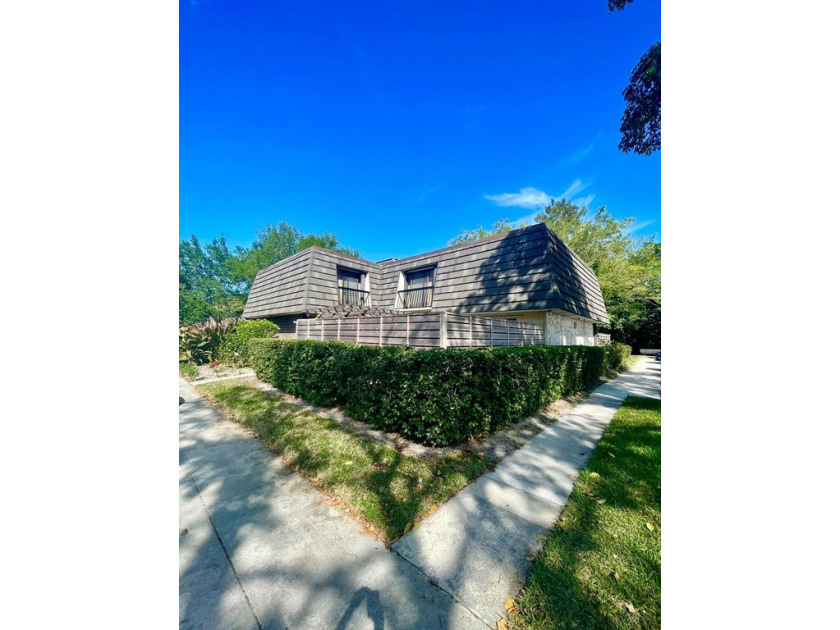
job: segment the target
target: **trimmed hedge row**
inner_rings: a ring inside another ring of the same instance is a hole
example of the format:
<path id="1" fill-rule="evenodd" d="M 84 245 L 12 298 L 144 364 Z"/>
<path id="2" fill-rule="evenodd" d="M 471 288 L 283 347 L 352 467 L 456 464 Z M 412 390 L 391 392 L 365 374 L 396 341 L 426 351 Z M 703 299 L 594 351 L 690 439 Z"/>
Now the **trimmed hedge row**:
<path id="1" fill-rule="evenodd" d="M 281 330 L 278 326 L 271 321 L 259 319 L 260 320 L 238 320 L 233 331 L 228 334 L 221 347 L 221 359 L 239 365 L 247 365 L 249 361 L 248 350 L 248 342 L 255 338 L 270 338 Z"/>
<path id="2" fill-rule="evenodd" d="M 250 361 L 258 377 L 281 390 L 320 406 L 343 406 L 350 416 L 387 432 L 396 432 L 412 440 L 438 446 L 460 443 L 474 436 L 485 435 L 537 411 L 552 401 L 591 386 L 602 376 L 606 351 L 603 347 L 565 346 L 517 347 L 489 349 L 436 349 L 419 351 L 406 347 L 357 346 L 350 343 L 274 339 L 254 339 L 249 342 Z"/>
<path id="3" fill-rule="evenodd" d="M 615 371 L 623 370 L 629 368 L 629 359 L 631 355 L 632 347 L 622 343 L 614 342 L 605 346 L 606 352 L 605 362 L 607 367 Z"/>

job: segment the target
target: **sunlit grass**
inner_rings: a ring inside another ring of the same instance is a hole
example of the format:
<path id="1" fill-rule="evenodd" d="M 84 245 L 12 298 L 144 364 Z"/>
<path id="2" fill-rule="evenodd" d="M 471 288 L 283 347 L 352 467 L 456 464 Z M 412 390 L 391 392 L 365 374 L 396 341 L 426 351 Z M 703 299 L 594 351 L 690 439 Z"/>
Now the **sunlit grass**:
<path id="1" fill-rule="evenodd" d="M 611 422 L 579 480 L 561 516 L 536 563 L 527 585 L 517 602 L 519 611 L 511 616 L 514 627 L 535 629 L 566 628 L 659 628 L 661 621 L 661 463 L 661 401 L 629 396 Z"/>
<path id="2" fill-rule="evenodd" d="M 452 496 L 471 480 L 484 472 L 487 465 L 483 457 L 473 454 L 438 457 L 420 460 L 401 454 L 386 446 L 368 440 L 342 427 L 334 421 L 302 410 L 296 406 L 279 400 L 272 394 L 234 380 L 197 385 L 197 389 L 235 420 L 252 430 L 267 447 L 282 457 L 288 465 L 331 492 L 369 521 L 389 543 L 395 540 L 403 533 L 406 526 Z"/>

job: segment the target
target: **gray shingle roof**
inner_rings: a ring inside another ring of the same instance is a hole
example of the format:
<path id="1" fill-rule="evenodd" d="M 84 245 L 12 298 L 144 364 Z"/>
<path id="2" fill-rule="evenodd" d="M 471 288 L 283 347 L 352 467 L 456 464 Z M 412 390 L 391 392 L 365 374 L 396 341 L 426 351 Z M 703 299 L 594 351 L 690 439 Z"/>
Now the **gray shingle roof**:
<path id="1" fill-rule="evenodd" d="M 299 313 L 338 305 L 337 267 L 366 272 L 370 289 L 370 303 L 372 308 L 391 309 L 395 307 L 401 272 L 433 265 L 435 269 L 432 311 L 471 313 L 557 309 L 600 323 L 607 323 L 608 319 L 600 287 L 594 273 L 560 238 L 540 223 L 503 234 L 398 260 L 393 259 L 375 263 L 350 257 L 317 247 L 310 248 L 283 260 L 259 272 L 253 284 L 243 316 L 250 319 L 290 313 Z"/>

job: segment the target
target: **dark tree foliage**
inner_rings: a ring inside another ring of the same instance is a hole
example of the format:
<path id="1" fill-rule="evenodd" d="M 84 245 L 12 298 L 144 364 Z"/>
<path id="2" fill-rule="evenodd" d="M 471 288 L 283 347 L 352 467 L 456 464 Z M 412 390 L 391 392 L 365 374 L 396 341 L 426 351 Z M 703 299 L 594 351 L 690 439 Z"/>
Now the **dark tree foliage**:
<path id="1" fill-rule="evenodd" d="M 657 42 L 644 54 L 632 72 L 630 82 L 623 94 L 626 104 L 620 130 L 623 135 L 618 148 L 626 153 L 632 151 L 638 154 L 648 155 L 661 149 L 661 42 Z M 622 10 L 634 0 L 608 0 L 608 9 L 610 13 L 616 10 Z"/>
<path id="2" fill-rule="evenodd" d="M 618 147 L 625 152 L 633 151 L 639 154 L 648 155 L 661 149 L 661 43 L 657 41 L 642 57 L 631 74 L 630 83 L 623 92 L 626 108 L 622 118 L 621 128 L 622 138 Z"/>
<path id="3" fill-rule="evenodd" d="M 608 7 L 610 14 L 615 10 L 623 10 L 627 4 L 632 3 L 634 0 L 608 0 Z"/>

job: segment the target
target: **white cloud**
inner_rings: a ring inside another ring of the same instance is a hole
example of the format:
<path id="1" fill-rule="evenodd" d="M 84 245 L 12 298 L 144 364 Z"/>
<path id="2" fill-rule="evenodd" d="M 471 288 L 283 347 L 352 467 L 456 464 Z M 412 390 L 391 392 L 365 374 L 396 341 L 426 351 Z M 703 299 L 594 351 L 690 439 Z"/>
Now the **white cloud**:
<path id="1" fill-rule="evenodd" d="M 522 188 L 518 193 L 504 193 L 496 195 L 484 195 L 484 198 L 491 201 L 498 206 L 505 207 L 518 207 L 533 210 L 542 211 L 553 199 L 557 200 L 566 199 L 582 206 L 588 206 L 595 198 L 594 193 L 584 197 L 572 198 L 572 196 L 580 193 L 590 185 L 577 179 L 564 191 L 559 195 L 552 196 L 541 190 L 531 187 Z M 516 221 L 516 225 L 522 221 L 528 222 L 536 218 L 536 213 L 532 213 Z"/>
<path id="2" fill-rule="evenodd" d="M 589 186 L 589 184 L 585 184 L 579 179 L 577 179 L 560 195 L 554 198 L 558 200 L 565 199 L 570 200 L 572 195 L 576 194 L 582 191 Z M 594 199 L 594 194 L 590 196 Z"/>
<path id="3" fill-rule="evenodd" d="M 653 224 L 657 222 L 654 220 L 645 220 L 647 221 L 636 222 L 624 231 L 629 234 Z"/>
<path id="4" fill-rule="evenodd" d="M 573 153 L 561 161 L 561 167 L 566 168 L 570 167 L 582 161 L 592 153 L 597 143 L 603 135 L 603 132 L 599 132 L 592 142 L 587 146 Z"/>
<path id="5" fill-rule="evenodd" d="M 497 195 L 484 195 L 484 198 L 489 200 L 501 207 L 518 207 L 530 209 L 535 208 L 541 208 L 550 203 L 550 198 L 545 192 L 532 187 L 521 188 L 520 193 L 505 193 Z"/>
<path id="6" fill-rule="evenodd" d="M 591 194 L 584 197 L 579 197 L 571 200 L 571 202 L 581 207 L 588 208 L 592 202 L 595 198 L 595 194 Z"/>

